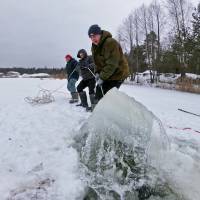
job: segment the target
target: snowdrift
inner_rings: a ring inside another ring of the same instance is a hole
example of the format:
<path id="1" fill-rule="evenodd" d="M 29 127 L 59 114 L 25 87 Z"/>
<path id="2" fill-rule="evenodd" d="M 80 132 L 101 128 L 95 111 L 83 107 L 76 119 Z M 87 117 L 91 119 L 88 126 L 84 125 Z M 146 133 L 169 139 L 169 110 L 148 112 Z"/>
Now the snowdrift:
<path id="1" fill-rule="evenodd" d="M 118 91 L 117 89 L 113 89 L 100 101 L 86 124 L 85 123 L 75 138 L 75 147 L 78 151 L 80 155 L 82 174 L 84 174 L 84 180 L 86 180 L 87 187 L 85 199 L 103 199 L 107 200 L 111 199 L 128 200 L 128 199 L 135 200 L 149 199 L 154 200 L 166 199 L 175 200 L 182 199 L 164 179 L 160 170 L 161 166 L 164 161 L 164 153 L 170 149 L 169 141 L 159 120 L 141 104 L 123 93 Z"/>
<path id="2" fill-rule="evenodd" d="M 48 78 L 51 76 L 49 74 L 45 73 L 38 73 L 34 74 L 24 74 L 23 73 L 22 78 Z"/>

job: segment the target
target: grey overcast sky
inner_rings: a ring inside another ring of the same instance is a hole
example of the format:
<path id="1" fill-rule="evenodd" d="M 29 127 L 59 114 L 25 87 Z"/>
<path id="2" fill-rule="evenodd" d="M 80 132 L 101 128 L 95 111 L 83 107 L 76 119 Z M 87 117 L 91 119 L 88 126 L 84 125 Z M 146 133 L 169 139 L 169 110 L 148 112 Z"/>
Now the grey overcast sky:
<path id="1" fill-rule="evenodd" d="M 115 35 L 118 27 L 124 19 L 134 8 L 139 7 L 142 3 L 149 4 L 151 0 L 79 0 L 0 0 L 0 67 L 10 67 L 14 66 L 33 67 L 42 67 L 46 66 L 51 67 L 62 67 L 65 65 L 64 56 L 68 53 L 75 57 L 77 52 L 80 48 L 84 48 L 90 50 L 91 43 L 87 35 L 88 27 L 93 24 L 99 24 L 104 29 L 111 31 L 113 35 Z M 190 0 L 197 4 L 198 0 Z"/>

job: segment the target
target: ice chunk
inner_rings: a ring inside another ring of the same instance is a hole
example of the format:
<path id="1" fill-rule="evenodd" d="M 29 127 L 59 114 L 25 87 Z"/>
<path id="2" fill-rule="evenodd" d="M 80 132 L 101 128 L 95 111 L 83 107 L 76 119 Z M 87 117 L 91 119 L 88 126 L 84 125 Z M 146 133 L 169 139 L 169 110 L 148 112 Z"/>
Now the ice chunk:
<path id="1" fill-rule="evenodd" d="M 141 104 L 120 91 L 112 88 L 98 104 L 88 121 L 81 129 L 79 134 L 75 138 L 75 146 L 79 152 L 84 174 L 88 182 L 88 187 L 92 188 L 103 199 L 110 199 L 114 198 L 113 195 L 125 200 L 125 195 L 129 192 L 134 193 L 133 195 L 140 199 L 144 198 L 147 199 L 153 196 L 163 196 L 163 199 L 178 199 L 177 195 L 172 190 L 169 185 L 165 182 L 159 174 L 159 166 L 163 157 L 162 154 L 169 146 L 169 142 L 161 123 L 156 117 Z"/>

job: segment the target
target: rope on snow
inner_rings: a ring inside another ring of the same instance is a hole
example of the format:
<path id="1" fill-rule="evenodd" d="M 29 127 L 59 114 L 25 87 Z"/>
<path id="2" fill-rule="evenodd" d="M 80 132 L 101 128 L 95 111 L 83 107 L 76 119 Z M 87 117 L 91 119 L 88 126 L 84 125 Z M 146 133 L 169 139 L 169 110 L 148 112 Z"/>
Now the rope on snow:
<path id="1" fill-rule="evenodd" d="M 53 93 L 61 93 L 65 94 L 64 92 L 58 91 L 66 84 L 62 84 L 61 86 L 56 89 L 51 91 L 52 90 L 45 89 L 40 86 L 39 87 L 40 89 L 37 95 L 35 96 L 37 97 L 31 97 L 29 96 L 24 98 L 24 100 L 28 103 L 32 105 L 39 105 L 51 103 L 55 101 L 55 99 L 53 95 Z"/>
<path id="2" fill-rule="evenodd" d="M 196 133 L 200 133 L 200 131 L 192 129 L 193 128 L 187 127 L 183 128 L 179 128 L 174 126 L 167 125 L 167 128 L 172 129 L 174 129 L 184 131 L 192 131 Z"/>
<path id="3" fill-rule="evenodd" d="M 195 113 L 190 112 L 179 108 L 178 110 L 182 112 L 196 116 L 200 117 L 200 115 Z"/>
<path id="4" fill-rule="evenodd" d="M 43 104 L 51 103 L 55 101 L 55 99 L 51 92 L 47 90 L 43 89 L 39 90 L 39 91 L 36 97 L 25 97 L 24 101 L 25 100 L 28 103 L 32 105 L 36 105 Z"/>

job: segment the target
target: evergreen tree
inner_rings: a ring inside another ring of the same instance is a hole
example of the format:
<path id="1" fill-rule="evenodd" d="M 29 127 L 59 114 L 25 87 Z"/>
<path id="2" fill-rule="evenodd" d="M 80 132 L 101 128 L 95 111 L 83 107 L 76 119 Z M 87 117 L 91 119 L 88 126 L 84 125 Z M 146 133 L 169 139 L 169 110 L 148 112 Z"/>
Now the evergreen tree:
<path id="1" fill-rule="evenodd" d="M 197 7 L 194 11 L 195 11 L 192 16 L 193 16 L 192 24 L 193 28 L 193 43 L 192 50 L 193 48 L 192 56 L 190 61 L 191 69 L 193 72 L 194 73 L 200 74 L 200 2 Z"/>

